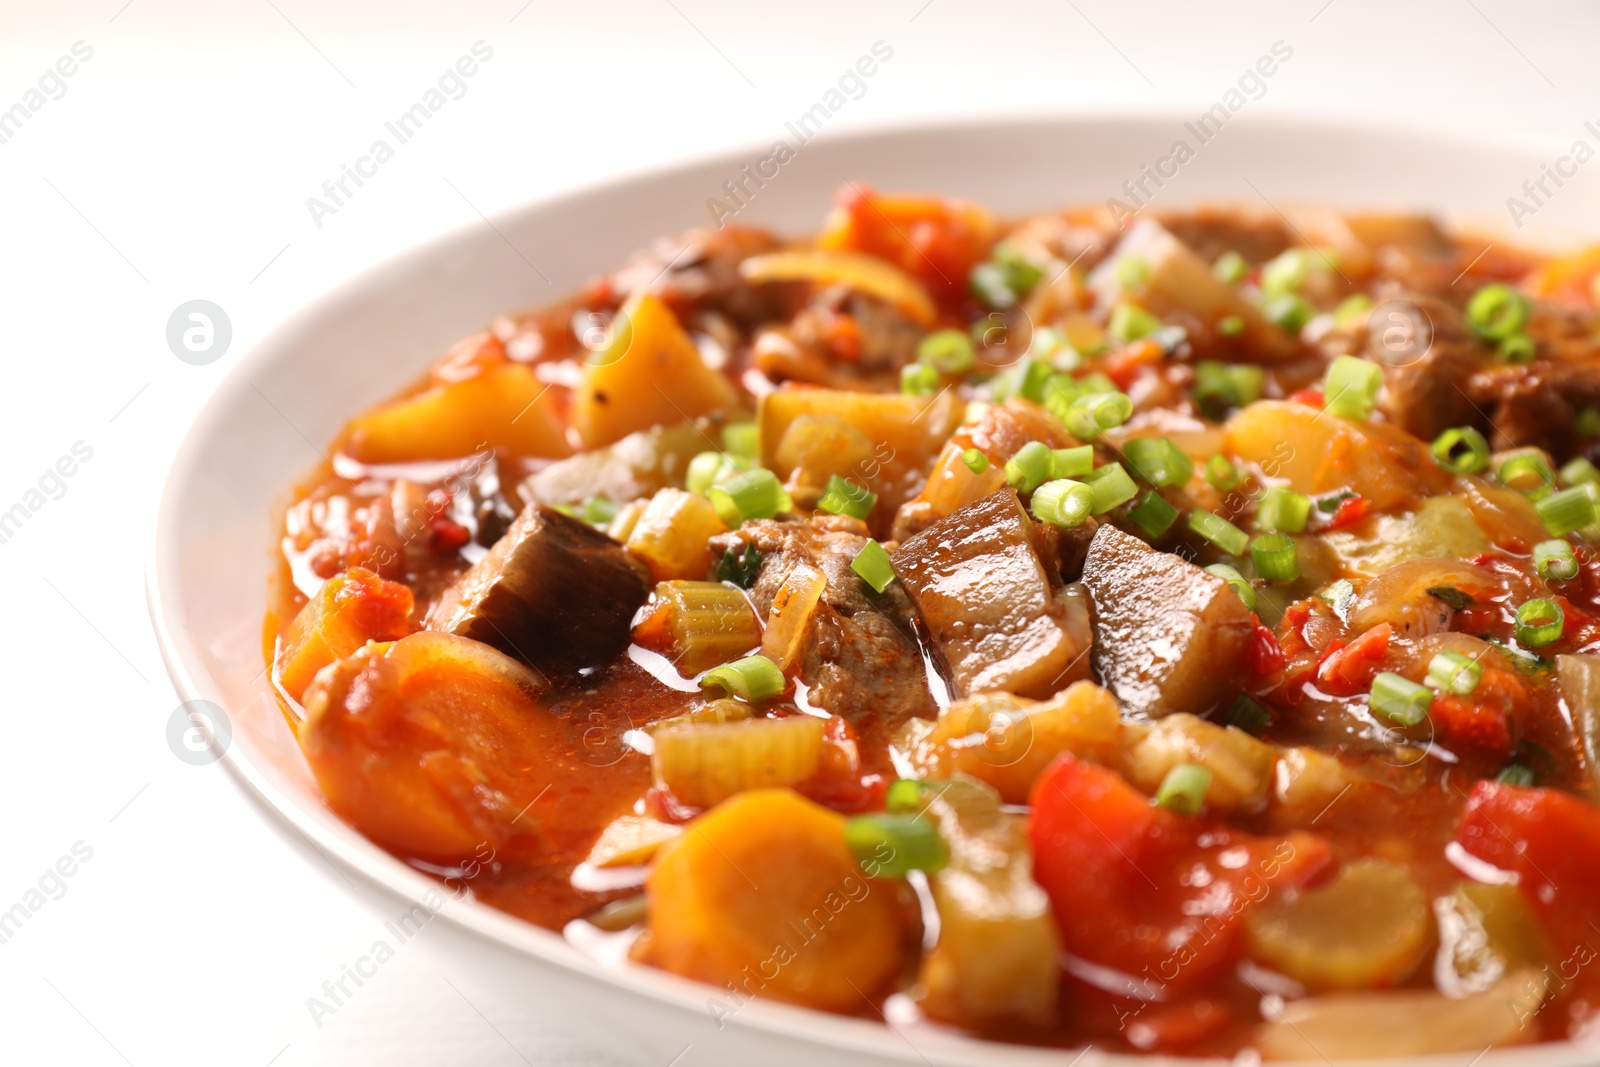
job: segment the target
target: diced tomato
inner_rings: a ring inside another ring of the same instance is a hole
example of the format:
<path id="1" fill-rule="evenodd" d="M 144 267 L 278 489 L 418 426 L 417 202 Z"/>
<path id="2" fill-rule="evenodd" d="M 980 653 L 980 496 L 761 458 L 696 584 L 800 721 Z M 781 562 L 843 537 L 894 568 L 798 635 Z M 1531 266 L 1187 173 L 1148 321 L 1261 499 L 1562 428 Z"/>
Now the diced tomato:
<path id="1" fill-rule="evenodd" d="M 1285 662 L 1284 652 L 1272 630 L 1261 624 L 1258 617 L 1255 625 L 1254 638 L 1251 649 L 1251 671 L 1258 676 L 1269 676 L 1283 669 Z"/>
<path id="2" fill-rule="evenodd" d="M 1366 631 L 1347 644 L 1336 641 L 1331 644 L 1317 667 L 1317 686 L 1329 695 L 1350 696 L 1369 690 L 1374 676 L 1382 669 L 1392 631 L 1391 624 L 1382 623 Z"/>
<path id="3" fill-rule="evenodd" d="M 1359 496 L 1350 496 L 1341 501 L 1333 516 L 1324 529 L 1329 530 L 1339 529 L 1354 524 L 1367 516 L 1371 506 L 1369 499 Z"/>
<path id="4" fill-rule="evenodd" d="M 1330 861 L 1329 845 L 1319 837 L 1299 832 L 1286 838 L 1256 837 L 1204 818 L 1183 816 L 1156 806 L 1113 771 L 1063 755 L 1042 774 L 1033 791 L 1030 828 L 1035 878 L 1050 897 L 1067 953 L 1129 976 L 1131 990 L 1153 988 L 1172 995 L 1203 988 L 1215 975 L 1235 963 L 1240 953 L 1240 918 L 1274 888 L 1298 887 L 1317 875 Z"/>
<path id="5" fill-rule="evenodd" d="M 986 258 L 995 236 L 995 222 L 983 208 L 963 201 L 926 197 L 888 196 L 851 184 L 840 190 L 836 208 L 818 242 L 822 248 L 863 252 L 886 259 L 923 283 L 938 302 L 948 305 L 966 302 L 967 284 L 973 267 Z"/>
<path id="6" fill-rule="evenodd" d="M 1303 628 L 1310 617 L 1313 609 L 1310 601 L 1297 601 L 1286 610 L 1280 624 L 1280 631 L 1278 638 L 1280 649 L 1287 655 L 1292 656 L 1297 655 L 1311 647 L 1303 635 Z"/>
<path id="7" fill-rule="evenodd" d="M 1519 888 L 1554 940 L 1558 958 L 1565 958 L 1576 945 L 1594 942 L 1594 924 L 1600 921 L 1600 807 L 1557 789 L 1520 787 L 1484 780 L 1475 785 L 1466 803 L 1456 841 L 1466 852 L 1498 869 L 1517 874 Z"/>
<path id="8" fill-rule="evenodd" d="M 1464 697 L 1448 693 L 1437 693 L 1429 710 L 1436 738 L 1453 751 L 1467 749 L 1508 760 L 1514 752 L 1517 738 L 1514 733 L 1516 709 L 1531 699 L 1524 684 L 1512 673 L 1493 668 L 1485 668 L 1474 692 Z"/>
<path id="9" fill-rule="evenodd" d="M 1152 1004 L 1127 1021 L 1126 1032 L 1130 1044 L 1143 1051 L 1178 1049 L 1217 1035 L 1238 1022 L 1238 1016 L 1231 1007 L 1220 1001 L 1202 998 L 1170 1004 Z"/>
<path id="10" fill-rule="evenodd" d="M 872 774 L 854 778 L 817 778 L 796 787 L 798 792 L 820 805 L 845 814 L 883 810 L 888 781 L 883 775 Z"/>
<path id="11" fill-rule="evenodd" d="M 1294 392 L 1286 398 L 1290 401 L 1321 409 L 1325 406 L 1325 397 L 1323 391 L 1319 388 L 1308 388 Z"/>
<path id="12" fill-rule="evenodd" d="M 429 520 L 431 544 L 435 551 L 444 552 L 455 552 L 471 540 L 471 531 L 466 527 L 450 519 L 440 516 Z"/>
<path id="13" fill-rule="evenodd" d="M 1123 391 L 1128 391 L 1135 381 L 1143 375 L 1148 368 L 1159 365 L 1166 356 L 1160 344 L 1144 338 L 1114 352 L 1102 361 L 1099 368 Z"/>
<path id="14" fill-rule="evenodd" d="M 849 362 L 859 362 L 862 346 L 862 336 L 859 322 L 853 316 L 837 313 L 831 313 L 826 316 L 824 327 L 825 338 L 830 351 L 840 359 Z"/>

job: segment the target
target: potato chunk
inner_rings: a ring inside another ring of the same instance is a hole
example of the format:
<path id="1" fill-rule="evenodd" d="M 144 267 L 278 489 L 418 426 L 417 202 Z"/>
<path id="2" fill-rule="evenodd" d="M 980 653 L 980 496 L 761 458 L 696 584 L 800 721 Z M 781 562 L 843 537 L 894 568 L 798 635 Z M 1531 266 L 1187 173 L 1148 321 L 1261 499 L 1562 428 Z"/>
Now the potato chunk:
<path id="1" fill-rule="evenodd" d="M 1147 793 L 1155 794 L 1169 771 L 1182 764 L 1199 764 L 1209 770 L 1213 775 L 1206 796 L 1206 806 L 1221 812 L 1252 811 L 1264 805 L 1278 755 L 1272 746 L 1235 727 L 1220 726 L 1188 714 L 1174 714 L 1149 727 L 1133 725 L 1122 758 L 1122 769 L 1131 782 Z"/>

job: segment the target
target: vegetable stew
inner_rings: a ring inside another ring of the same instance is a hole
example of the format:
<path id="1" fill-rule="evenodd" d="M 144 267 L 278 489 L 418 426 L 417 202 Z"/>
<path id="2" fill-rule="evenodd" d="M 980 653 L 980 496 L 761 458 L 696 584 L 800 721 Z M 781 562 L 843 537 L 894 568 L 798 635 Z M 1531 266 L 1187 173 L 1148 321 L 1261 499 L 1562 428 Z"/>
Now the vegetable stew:
<path id="1" fill-rule="evenodd" d="M 846 187 L 814 239 L 731 226 L 660 241 L 557 305 L 500 318 L 447 351 L 421 382 L 351 420 L 283 513 L 265 632 L 274 686 L 328 805 L 369 838 L 456 890 L 566 935 L 585 950 L 703 981 L 719 1022 L 754 997 L 1035 1045 L 1328 1060 L 1460 1050 L 1587 1036 L 1600 1027 L 1600 549 L 1600 254 L 1555 258 L 1448 231 L 1425 216 L 1205 207 L 1122 220 L 1089 208 L 1003 221 L 973 203 Z"/>

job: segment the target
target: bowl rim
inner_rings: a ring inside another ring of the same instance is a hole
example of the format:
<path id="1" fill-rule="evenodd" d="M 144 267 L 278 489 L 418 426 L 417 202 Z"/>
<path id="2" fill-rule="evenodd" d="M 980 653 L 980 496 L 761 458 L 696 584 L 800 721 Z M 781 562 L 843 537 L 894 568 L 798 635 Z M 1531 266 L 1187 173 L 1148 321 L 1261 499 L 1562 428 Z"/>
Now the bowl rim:
<path id="1" fill-rule="evenodd" d="M 361 293 L 380 291 L 421 264 L 480 241 L 483 223 L 500 230 L 519 220 L 712 168 L 736 167 L 768 145 L 754 141 L 697 152 L 660 166 L 644 162 L 601 180 L 569 187 L 454 226 L 357 270 L 271 326 L 228 370 L 201 402 L 173 455 L 163 482 L 145 569 L 146 604 L 162 660 L 180 701 L 205 700 L 204 671 L 164 592 L 171 577 L 163 560 L 180 539 L 181 517 L 176 511 L 184 483 L 194 477 L 205 442 L 217 431 L 231 397 L 242 394 L 254 373 L 280 358 L 285 341 L 338 311 Z M 731 1025 L 844 1053 L 872 1053 L 891 1059 L 1061 1067 L 1062 1057 L 1077 1051 L 990 1041 L 931 1025 L 916 1032 L 923 1041 L 913 1046 L 896 1026 L 865 1017 L 838 1015 L 755 998 L 741 1006 Z M 291 829 L 333 865 L 356 874 L 369 886 L 410 905 L 422 904 L 427 894 L 443 895 L 441 884 L 379 847 L 330 812 L 331 821 L 314 818 L 301 800 L 274 780 L 278 776 L 229 743 L 217 757 L 233 783 L 279 827 Z M 586 980 L 693 1013 L 705 1012 L 716 987 L 637 964 L 614 966 L 581 951 L 562 935 L 468 897 L 437 910 L 454 926 L 478 938 Z M 865 120 L 815 138 L 840 151 L 888 136 L 964 138 L 977 134 L 1078 131 L 1090 134 L 1107 127 L 1132 124 L 1163 133 L 1190 117 L 1170 106 L 1111 105 L 1071 109 L 1014 110 L 993 116 Z M 1547 150 L 1560 139 L 1519 130 L 1488 135 L 1462 127 L 1427 126 L 1395 119 L 1352 119 L 1342 115 L 1267 111 L 1247 119 L 1252 126 L 1304 134 L 1309 126 L 1334 139 L 1405 136 L 1455 150 Z M 1489 1067 L 1561 1067 L 1594 1050 L 1573 1040 L 1494 1049 L 1476 1062 Z M 1074 1063 L 1112 1067 L 1187 1067 L 1230 1060 L 1112 1052 L 1090 1047 Z M 1359 1062 L 1364 1065 L 1457 1064 L 1459 1052 Z"/>

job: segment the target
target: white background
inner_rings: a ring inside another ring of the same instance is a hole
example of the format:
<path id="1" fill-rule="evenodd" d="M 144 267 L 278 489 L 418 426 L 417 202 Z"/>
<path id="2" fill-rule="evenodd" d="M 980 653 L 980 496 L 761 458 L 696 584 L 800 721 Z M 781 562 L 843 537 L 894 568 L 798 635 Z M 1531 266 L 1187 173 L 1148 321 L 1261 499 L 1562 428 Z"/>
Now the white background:
<path id="1" fill-rule="evenodd" d="M 0 441 L 0 511 L 16 502 L 79 440 L 94 454 L 0 551 L 1 796 L 0 911 L 19 901 L 76 842 L 94 853 L 20 932 L 0 946 L 0 1062 L 90 1064 L 541 1064 L 602 1062 L 567 1043 L 537 1009 L 496 996 L 427 929 L 334 1017 L 314 1026 L 305 1000 L 369 946 L 398 906 L 356 890 L 316 855 L 271 827 L 219 770 L 175 759 L 164 732 L 175 705 L 144 613 L 144 569 L 155 504 L 171 451 L 209 390 L 267 328 L 340 280 L 422 239 L 538 196 L 723 148 L 770 143 L 878 39 L 895 54 L 828 131 L 921 118 L 1064 110 L 1205 108 L 1279 38 L 1295 55 L 1238 121 L 1285 112 L 1547 136 L 1553 160 L 1600 115 L 1600 6 L 1484 0 L 1420 3 L 1301 0 L 1210 5 L 1099 0 L 1030 4 L 945 0 L 783 5 L 707 0 L 588 4 L 488 0 L 443 4 L 269 0 L 0 1 L 0 109 L 11 106 L 78 40 L 94 54 L 0 151 Z M 432 123 L 319 229 L 304 204 L 479 39 L 495 54 Z M 235 331 L 228 355 L 206 368 L 182 364 L 165 345 L 165 323 L 176 305 L 200 297 L 223 306 Z M 1596 178 L 1584 173 L 1563 196 L 1595 196 Z"/>

